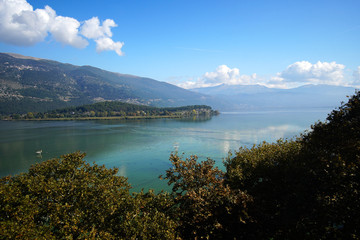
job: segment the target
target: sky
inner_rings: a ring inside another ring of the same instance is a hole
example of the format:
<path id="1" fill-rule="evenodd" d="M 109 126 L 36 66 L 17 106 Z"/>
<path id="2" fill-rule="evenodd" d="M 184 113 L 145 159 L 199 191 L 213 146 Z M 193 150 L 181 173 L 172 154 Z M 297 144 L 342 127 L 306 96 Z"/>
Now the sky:
<path id="1" fill-rule="evenodd" d="M 360 87 L 360 0 L 354 0 L 277 0 L 237 0 L 233 1 L 227 0 L 142 0 L 71 0 L 0 0 L 0 52 L 9 52 L 68 63 L 76 65 L 90 65 L 110 71 L 147 77 L 177 85 L 186 88 L 209 87 L 221 84 L 238 85 L 251 85 L 258 84 L 270 87 L 290 88 L 308 84 L 325 84 Z"/>

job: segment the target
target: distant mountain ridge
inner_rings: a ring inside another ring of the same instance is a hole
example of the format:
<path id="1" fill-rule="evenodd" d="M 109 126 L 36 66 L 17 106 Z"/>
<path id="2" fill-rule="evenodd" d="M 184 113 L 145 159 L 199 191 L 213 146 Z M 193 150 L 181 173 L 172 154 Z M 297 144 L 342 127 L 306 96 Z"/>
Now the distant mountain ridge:
<path id="1" fill-rule="evenodd" d="M 118 101 L 160 107 L 176 107 L 190 105 L 208 105 L 215 109 L 222 111 L 247 111 L 320 108 L 333 108 L 339 106 L 341 101 L 347 101 L 346 96 L 355 94 L 355 88 L 325 85 L 308 85 L 291 89 L 283 89 L 269 88 L 259 85 L 227 85 L 223 84 L 215 87 L 201 88 L 188 90 L 163 82 L 148 78 L 111 72 L 90 66 L 77 66 L 44 59 L 24 56 L 12 53 L 0 53 L 0 114 L 5 114 L 35 112 L 43 112 L 56 109 L 105 101 Z"/>
<path id="2" fill-rule="evenodd" d="M 255 94 L 257 93 L 272 92 L 280 90 L 266 87 L 261 85 L 232 85 L 223 84 L 212 87 L 207 87 L 190 89 L 193 91 L 209 95 L 227 95 L 248 94 Z"/>
<path id="3" fill-rule="evenodd" d="M 289 89 L 282 89 L 270 88 L 259 85 L 229 85 L 224 84 L 213 87 L 197 88 L 191 90 L 200 93 L 212 96 L 226 103 L 221 106 L 213 106 L 224 111 L 247 111 L 270 110 L 295 109 L 324 108 L 328 108 L 332 109 L 340 105 L 342 101 L 346 102 L 347 100 L 346 96 L 354 95 L 356 89 L 352 87 L 335 86 L 331 85 L 305 85 L 300 87 Z"/>
<path id="4" fill-rule="evenodd" d="M 77 66 L 44 59 L 24 56 L 12 53 L 0 53 L 0 114 L 35 112 L 46 111 L 63 107 L 74 106 L 108 100 L 116 100 L 130 103 L 134 103 L 162 107 L 162 106 L 173 107 L 188 105 L 199 105 L 208 104 L 214 101 L 212 97 L 186 90 L 168 83 L 162 82 L 147 78 L 111 72 L 90 66 Z"/>

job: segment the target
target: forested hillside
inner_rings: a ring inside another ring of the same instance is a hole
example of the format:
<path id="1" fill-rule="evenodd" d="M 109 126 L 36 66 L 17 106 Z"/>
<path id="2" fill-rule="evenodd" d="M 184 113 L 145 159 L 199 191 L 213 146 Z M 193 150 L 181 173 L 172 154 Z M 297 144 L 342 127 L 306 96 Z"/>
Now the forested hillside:
<path id="1" fill-rule="evenodd" d="M 214 102 L 212 98 L 177 87 L 173 85 L 148 78 L 110 72 L 97 68 L 89 66 L 76 66 L 43 59 L 39 59 L 13 54 L 0 53 L 0 114 L 6 114 L 34 112 L 42 112 L 55 109 L 92 103 L 109 100 L 115 100 L 124 102 L 163 107 L 172 107 L 188 105 L 195 105 L 210 104 Z"/>

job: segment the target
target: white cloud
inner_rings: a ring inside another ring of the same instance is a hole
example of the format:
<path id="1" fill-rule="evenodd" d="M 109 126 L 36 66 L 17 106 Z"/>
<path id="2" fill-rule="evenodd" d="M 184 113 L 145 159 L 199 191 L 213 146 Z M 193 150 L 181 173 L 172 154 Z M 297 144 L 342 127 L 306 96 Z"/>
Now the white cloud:
<path id="1" fill-rule="evenodd" d="M 283 79 L 283 82 L 292 82 L 306 84 L 312 83 L 313 84 L 320 84 L 341 85 L 345 85 L 347 84 L 344 77 L 344 72 L 345 66 L 341 64 L 337 64 L 336 62 L 322 62 L 318 61 L 315 65 L 307 61 L 294 62 L 295 63 L 288 66 L 287 69 L 278 74 L 278 77 Z"/>
<path id="2" fill-rule="evenodd" d="M 179 83 L 176 83 L 176 85 L 182 88 L 187 89 L 191 89 L 205 87 L 207 87 L 211 86 L 206 84 L 199 78 L 197 81 L 191 80 Z"/>
<path id="3" fill-rule="evenodd" d="M 354 84 L 359 85 L 360 83 L 360 65 L 359 67 L 358 65 L 357 70 L 356 69 L 353 73 L 354 82 L 353 82 Z"/>
<path id="4" fill-rule="evenodd" d="M 97 45 L 96 47 L 96 51 L 99 52 L 112 50 L 116 52 L 119 56 L 121 56 L 123 55 L 123 51 L 122 53 L 121 49 L 124 44 L 125 43 L 119 42 L 115 42 L 111 39 L 106 37 L 98 39 L 95 40 L 95 41 Z"/>
<path id="5" fill-rule="evenodd" d="M 52 10 L 49 6 L 44 9 L 38 9 L 33 12 L 33 7 L 24 0 L 15 0 L 11 1 L 5 0 L 0 0 L 0 40 L 6 43 L 17 45 L 23 45 L 28 46 L 44 40 L 47 35 L 48 26 L 50 21 L 50 17 Z"/>
<path id="6" fill-rule="evenodd" d="M 188 81 L 184 83 L 179 84 L 181 87 L 189 89 L 191 88 L 206 87 L 216 86 L 221 84 L 234 85 L 245 85 L 256 84 L 257 78 L 256 74 L 248 75 L 241 75 L 239 68 L 232 68 L 232 69 L 225 65 L 219 65 L 214 72 L 207 72 L 200 78 L 195 81 Z"/>
<path id="7" fill-rule="evenodd" d="M 87 46 L 88 42 L 83 38 L 79 35 L 79 33 L 78 29 L 80 25 L 80 24 L 76 19 L 67 17 L 57 16 L 54 20 L 52 24 L 51 23 L 50 31 L 53 37 L 59 42 L 79 48 L 83 48 Z"/>
<path id="8" fill-rule="evenodd" d="M 43 9 L 38 9 L 34 10 L 32 6 L 25 0 L 0 0 L 0 41 L 10 44 L 22 46 L 30 46 L 42 41 L 50 34 L 57 41 L 63 44 L 79 48 L 83 48 L 87 46 L 88 42 L 85 38 L 97 40 L 97 51 L 100 52 L 106 50 L 114 50 L 118 55 L 122 55 L 121 49 L 123 43 L 113 41 L 110 37 L 112 37 L 111 27 L 117 27 L 116 23 L 110 19 L 106 19 L 101 26 L 98 18 L 94 17 L 82 23 L 74 18 L 63 16 L 57 16 L 55 10 L 48 6 Z M 98 42 L 100 42 L 100 47 Z"/>
<path id="9" fill-rule="evenodd" d="M 274 76 L 272 77 L 271 77 L 269 81 L 268 81 L 264 84 L 266 87 L 275 88 L 280 88 L 284 89 L 294 87 L 296 87 L 296 84 L 289 84 L 289 83 L 284 81 L 284 79 L 278 76 Z"/>
<path id="10" fill-rule="evenodd" d="M 221 84 L 234 85 L 251 85 L 258 84 L 273 88 L 291 88 L 309 84 L 322 84 L 347 86 L 360 85 L 360 65 L 355 72 L 354 70 L 353 76 L 354 80 L 347 74 L 344 65 L 333 62 L 322 62 L 318 61 L 317 63 L 313 64 L 307 61 L 299 61 L 290 65 L 284 70 L 278 73 L 274 76 L 264 77 L 259 76 L 255 73 L 251 75 L 241 75 L 239 68 L 232 68 L 232 69 L 225 65 L 220 65 L 214 72 L 206 72 L 203 76 L 196 79 L 193 79 L 177 84 L 179 86 L 187 89 L 216 86 Z"/>
<path id="11" fill-rule="evenodd" d="M 85 21 L 83 25 L 81 30 L 81 34 L 88 38 L 93 39 L 97 39 L 103 37 L 112 37 L 111 27 L 116 27 L 117 25 L 114 21 L 110 19 L 106 19 L 100 27 L 100 22 L 98 18 L 94 17 L 90 19 Z"/>
<path id="12" fill-rule="evenodd" d="M 117 26 L 115 22 L 110 19 L 106 19 L 100 26 L 100 20 L 96 17 L 94 17 L 84 22 L 81 30 L 81 34 L 88 38 L 93 39 L 96 43 L 96 50 L 97 52 L 108 51 L 114 51 L 120 56 L 124 55 L 121 49 L 123 47 L 124 43 L 120 42 L 114 42 L 110 37 L 112 36 L 111 27 L 115 27 Z"/>

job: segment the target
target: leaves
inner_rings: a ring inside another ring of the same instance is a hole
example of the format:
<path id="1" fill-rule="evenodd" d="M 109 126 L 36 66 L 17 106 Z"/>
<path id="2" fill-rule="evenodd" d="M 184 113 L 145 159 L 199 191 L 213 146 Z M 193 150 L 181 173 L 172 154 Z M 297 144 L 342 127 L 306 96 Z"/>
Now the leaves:
<path id="1" fill-rule="evenodd" d="M 176 154 L 171 154 L 170 159 L 174 167 L 168 170 L 164 179 L 168 180 L 168 184 L 172 186 L 172 194 L 178 209 L 176 217 L 179 219 L 179 231 L 184 239 L 217 237 L 220 238 L 229 237 L 233 237 L 236 232 L 232 229 L 232 225 L 242 224 L 248 220 L 246 209 L 246 204 L 252 199 L 243 192 L 236 190 L 231 190 L 224 182 L 224 173 L 216 167 L 214 167 L 215 162 L 210 159 L 199 163 L 197 156 L 191 156 L 184 161 Z"/>
<path id="2" fill-rule="evenodd" d="M 325 123 L 319 122 L 313 126 L 311 131 L 294 140 L 279 140 L 275 143 L 262 143 L 251 148 L 241 148 L 225 160 L 226 173 L 220 170 L 210 158 L 199 163 L 197 155 L 184 159 L 176 154 L 171 154 L 170 159 L 172 166 L 163 177 L 172 187 L 172 193 L 155 193 L 151 191 L 130 194 L 130 186 L 125 178 L 117 175 L 118 169 L 108 169 L 103 166 L 91 165 L 84 161 L 85 154 L 79 152 L 70 154 L 32 166 L 28 172 L 14 177 L 5 177 L 0 180 L 0 237 L 6 239 L 175 239 L 180 237 L 186 239 L 359 239 L 360 210 L 360 94 L 358 91 L 348 102 L 330 114 Z"/>
<path id="3" fill-rule="evenodd" d="M 358 91 L 348 102 L 332 112 L 328 117 L 326 122 L 319 122 L 312 126 L 312 131 L 305 133 L 298 139 L 285 141 L 280 139 L 277 143 L 263 143 L 250 149 L 242 148 L 233 157 L 229 157 L 225 163 L 227 170 L 225 177 L 227 183 L 234 189 L 245 191 L 254 199 L 248 205 L 248 213 L 255 220 L 246 225 L 243 236 L 255 238 L 306 239 L 358 239 L 360 235 L 358 228 L 360 221 L 358 217 L 360 213 L 360 173 L 360 95 Z"/>
<path id="4" fill-rule="evenodd" d="M 142 193 L 132 196 L 129 191 L 130 187 L 126 178 L 117 175 L 118 169 L 108 169 L 103 166 L 91 165 L 84 161 L 85 154 L 77 152 L 63 156 L 59 159 L 54 159 L 32 166 L 27 173 L 12 177 L 1 178 L 0 219 L 1 229 L 5 229 L 0 236 L 11 238 L 43 238 L 47 239 L 58 238 L 87 239 L 90 235 L 92 239 L 99 238 L 111 239 L 128 238 L 139 236 L 143 239 L 151 238 L 162 239 L 172 238 L 176 233 L 174 229 L 176 225 L 163 211 L 171 204 L 170 197 L 165 194 L 155 195 L 151 193 Z"/>

